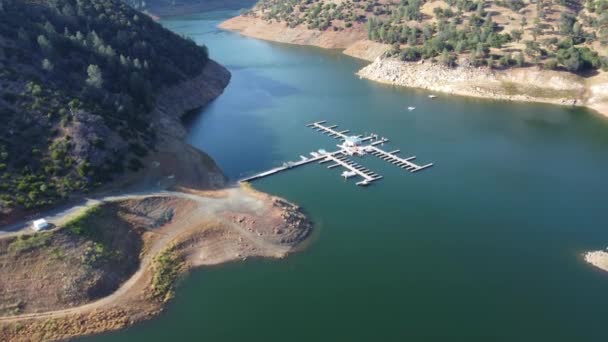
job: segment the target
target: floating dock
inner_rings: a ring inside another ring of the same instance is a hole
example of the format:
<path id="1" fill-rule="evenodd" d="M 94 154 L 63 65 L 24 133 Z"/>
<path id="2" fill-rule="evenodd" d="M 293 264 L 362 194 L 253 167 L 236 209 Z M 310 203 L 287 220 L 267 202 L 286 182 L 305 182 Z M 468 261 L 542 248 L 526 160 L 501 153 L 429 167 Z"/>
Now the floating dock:
<path id="1" fill-rule="evenodd" d="M 370 154 L 401 168 L 413 173 L 433 166 L 433 163 L 422 165 L 418 165 L 411 161 L 417 158 L 415 156 L 403 158 L 396 155 L 401 150 L 396 150 L 389 152 L 377 147 L 389 142 L 388 138 L 380 137 L 376 134 L 371 134 L 367 136 L 359 135 L 347 136 L 350 130 L 336 131 L 337 125 L 328 126 L 324 125 L 327 121 L 319 121 L 306 125 L 321 133 L 341 141 L 338 151 L 328 152 L 324 150 L 310 153 L 312 157 L 307 157 L 301 156 L 301 160 L 296 162 L 288 162 L 279 167 L 241 179 L 240 182 L 248 182 L 273 175 L 296 167 L 301 166 L 315 162 L 322 164 L 332 162 L 328 167 L 330 169 L 341 167 L 347 170 L 351 174 L 363 179 L 355 184 L 364 187 L 384 177 L 347 158 L 350 156 L 363 156 Z"/>

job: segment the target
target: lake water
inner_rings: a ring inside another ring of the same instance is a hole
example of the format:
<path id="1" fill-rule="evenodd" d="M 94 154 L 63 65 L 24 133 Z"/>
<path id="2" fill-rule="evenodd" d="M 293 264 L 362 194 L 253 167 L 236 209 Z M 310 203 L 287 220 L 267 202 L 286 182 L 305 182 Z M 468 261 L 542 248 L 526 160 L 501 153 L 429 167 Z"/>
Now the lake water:
<path id="1" fill-rule="evenodd" d="M 608 341 L 608 275 L 584 263 L 581 253 L 608 245 L 608 120 L 585 110 L 545 105 L 496 102 L 441 95 L 432 101 L 425 92 L 393 88 L 358 79 L 354 72 L 365 64 L 336 52 L 264 42 L 217 30 L 217 25 L 236 11 L 217 11 L 162 21 L 169 28 L 208 45 L 213 58 L 228 67 L 234 76 L 225 93 L 191 122 L 190 143 L 208 152 L 232 179 L 270 168 L 319 148 L 332 149 L 337 142 L 304 126 L 322 118 L 354 132 L 375 132 L 392 139 L 387 149 L 401 149 L 404 156 L 417 155 L 419 163 L 435 162 L 435 167 L 413 175 L 371 156 L 359 161 L 385 178 L 366 189 L 340 179 L 340 171 L 313 164 L 256 182 L 255 188 L 282 196 L 303 206 L 316 225 L 315 233 L 305 250 L 284 260 L 254 260 L 194 271 L 178 288 L 176 298 L 162 316 L 126 330 L 83 339 L 87 341 L 555 341 Z M 411 113 L 405 109 L 410 105 L 418 108 Z"/>

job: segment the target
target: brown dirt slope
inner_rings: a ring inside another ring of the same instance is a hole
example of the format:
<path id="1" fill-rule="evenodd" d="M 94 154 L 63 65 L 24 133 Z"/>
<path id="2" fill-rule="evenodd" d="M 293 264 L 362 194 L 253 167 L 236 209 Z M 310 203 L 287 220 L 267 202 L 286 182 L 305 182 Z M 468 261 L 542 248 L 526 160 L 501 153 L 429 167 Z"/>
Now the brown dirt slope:
<path id="1" fill-rule="evenodd" d="M 136 270 L 139 264 L 139 254 L 142 249 L 141 230 L 119 217 L 126 214 L 118 205 L 109 204 L 100 208 L 93 209 L 94 213 L 90 215 L 80 223 L 90 234 L 82 235 L 67 229 L 0 240 L 0 294 L 1 300 L 0 315 L 17 314 L 53 310 L 76 306 L 107 295 L 111 293 Z"/>

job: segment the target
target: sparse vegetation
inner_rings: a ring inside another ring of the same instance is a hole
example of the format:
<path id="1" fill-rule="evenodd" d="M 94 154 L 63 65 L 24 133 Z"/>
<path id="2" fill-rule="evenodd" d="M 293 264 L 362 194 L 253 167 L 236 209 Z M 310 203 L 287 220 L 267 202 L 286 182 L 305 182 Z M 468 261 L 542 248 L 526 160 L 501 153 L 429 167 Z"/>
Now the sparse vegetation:
<path id="1" fill-rule="evenodd" d="M 389 53 L 404 60 L 437 59 L 446 65 L 456 65 L 456 61 L 467 60 L 471 65 L 507 68 L 534 65 L 556 69 L 560 68 L 573 72 L 582 72 L 601 68 L 608 69 L 608 6 L 606 0 L 546 0 L 528 1 L 520 0 L 496 1 L 474 0 L 405 0 L 395 1 L 373 0 L 348 0 L 337 2 L 326 0 L 260 0 L 255 8 L 244 15 L 256 16 L 270 22 L 283 22 L 290 27 L 304 26 L 309 29 L 342 31 L 356 25 L 365 27 L 369 40 L 393 45 Z"/>
<path id="2" fill-rule="evenodd" d="M 173 296 L 174 284 L 182 266 L 182 261 L 176 252 L 174 246 L 170 246 L 159 253 L 154 259 L 153 266 L 154 274 L 151 286 L 152 293 L 154 297 L 163 301 L 169 301 Z"/>
<path id="3" fill-rule="evenodd" d="M 28 251 L 34 249 L 43 247 L 48 245 L 52 236 L 52 232 L 43 232 L 41 233 L 36 233 L 32 235 L 21 235 L 9 244 L 8 251 L 15 253 Z"/>

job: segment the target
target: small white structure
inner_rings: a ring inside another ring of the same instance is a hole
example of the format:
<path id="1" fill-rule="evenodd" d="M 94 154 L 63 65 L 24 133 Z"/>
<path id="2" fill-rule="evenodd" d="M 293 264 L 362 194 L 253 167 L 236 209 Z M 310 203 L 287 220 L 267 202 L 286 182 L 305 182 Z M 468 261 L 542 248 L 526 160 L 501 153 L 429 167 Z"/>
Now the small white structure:
<path id="1" fill-rule="evenodd" d="M 37 232 L 49 228 L 50 225 L 49 224 L 45 219 L 40 219 L 33 221 L 33 227 L 32 225 L 33 230 Z"/>
<path id="2" fill-rule="evenodd" d="M 353 177 L 357 175 L 357 173 L 353 171 L 343 171 L 341 175 L 346 179 Z"/>
<path id="3" fill-rule="evenodd" d="M 344 138 L 344 145 L 347 147 L 356 147 L 361 145 L 361 138 L 357 136 L 348 136 Z"/>
<path id="4" fill-rule="evenodd" d="M 407 108 L 409 111 L 412 111 L 416 109 L 416 107 L 411 106 Z"/>

